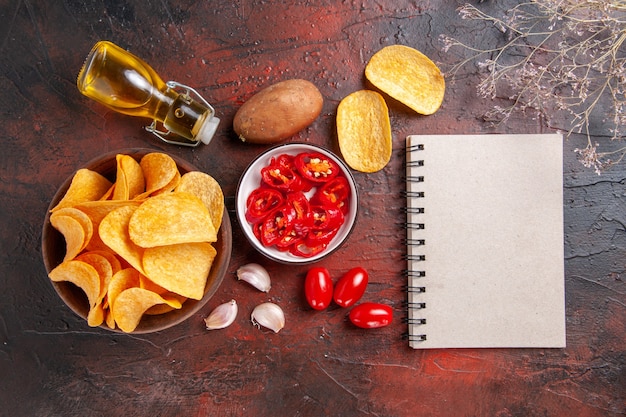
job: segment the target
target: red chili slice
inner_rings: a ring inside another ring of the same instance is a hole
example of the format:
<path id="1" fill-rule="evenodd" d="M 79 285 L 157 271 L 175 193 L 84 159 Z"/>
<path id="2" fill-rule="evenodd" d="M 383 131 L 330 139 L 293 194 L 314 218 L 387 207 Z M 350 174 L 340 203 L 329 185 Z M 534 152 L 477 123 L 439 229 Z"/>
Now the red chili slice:
<path id="1" fill-rule="evenodd" d="M 245 215 L 247 221 L 253 224 L 261 221 L 262 220 L 283 203 L 284 199 L 282 194 L 277 190 L 271 188 L 261 187 L 254 190 L 247 199 L 247 205 Z"/>
<path id="2" fill-rule="evenodd" d="M 291 192 L 287 194 L 286 201 L 289 204 L 294 207 L 298 218 L 304 218 L 309 211 L 310 204 L 305 194 L 299 190 L 295 192 Z"/>
<path id="3" fill-rule="evenodd" d="M 267 185 L 278 189 L 290 191 L 298 190 L 302 189 L 302 182 L 299 175 L 287 167 L 276 163 L 272 159 L 272 163 L 261 170 L 262 181 Z"/>
<path id="4" fill-rule="evenodd" d="M 259 222 L 252 225 L 252 230 L 254 235 L 258 240 L 262 242 L 262 234 L 261 230 L 263 223 L 264 222 Z"/>
<path id="5" fill-rule="evenodd" d="M 261 235 L 261 242 L 266 246 L 272 246 L 284 239 L 293 227 L 292 223 L 296 216 L 295 210 L 290 205 L 284 205 L 275 210 L 275 211 L 263 221 L 259 231 Z"/>
<path id="6" fill-rule="evenodd" d="M 294 162 L 299 173 L 306 179 L 316 183 L 328 181 L 338 175 L 340 168 L 334 161 L 321 153 L 317 152 L 307 152 L 296 155 Z"/>
<path id="7" fill-rule="evenodd" d="M 289 248 L 289 252 L 295 256 L 307 258 L 314 256 L 326 249 L 327 245 L 325 244 L 320 245 L 316 246 L 309 246 L 303 242 L 300 242 L 293 245 Z"/>
<path id="8" fill-rule="evenodd" d="M 342 212 L 338 207 L 313 205 L 311 206 L 312 224 L 312 229 L 321 230 L 330 230 L 338 228 L 344 223 L 344 216 Z"/>
<path id="9" fill-rule="evenodd" d="M 305 243 L 309 246 L 318 246 L 322 244 L 328 244 L 337 234 L 340 228 L 335 228 L 333 229 L 318 229 L 310 230 L 306 236 Z"/>
<path id="10" fill-rule="evenodd" d="M 289 193 L 286 198 L 286 203 L 293 207 L 296 213 L 296 217 L 293 222 L 294 228 L 294 232 L 298 237 L 303 238 L 308 234 L 312 224 L 312 216 L 310 210 L 310 205 L 309 201 L 303 192 L 298 191 L 298 192 Z"/>
<path id="11" fill-rule="evenodd" d="M 295 163 L 295 156 L 287 154 L 281 154 L 273 160 L 275 164 L 282 166 L 292 171 L 292 172 L 300 177 L 300 183 L 290 189 L 290 191 L 298 191 L 298 190 L 306 192 L 311 190 L 315 184 L 311 181 L 303 177 L 298 170 Z"/>
<path id="12" fill-rule="evenodd" d="M 282 154 L 272 159 L 272 162 L 279 165 L 286 167 L 291 170 L 295 172 L 297 169 L 294 161 L 295 159 L 293 155 L 287 154 Z"/>
<path id="13" fill-rule="evenodd" d="M 332 206 L 340 208 L 344 214 L 349 210 L 349 204 L 350 188 L 347 179 L 343 176 L 337 176 L 331 179 L 319 187 L 312 198 L 312 201 L 323 206 Z"/>

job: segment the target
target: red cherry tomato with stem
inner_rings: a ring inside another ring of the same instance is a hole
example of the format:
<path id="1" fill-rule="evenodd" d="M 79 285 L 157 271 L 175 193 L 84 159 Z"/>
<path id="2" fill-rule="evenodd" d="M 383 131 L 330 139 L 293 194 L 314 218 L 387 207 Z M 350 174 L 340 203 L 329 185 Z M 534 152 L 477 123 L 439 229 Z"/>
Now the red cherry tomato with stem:
<path id="1" fill-rule="evenodd" d="M 351 269 L 343 275 L 341 279 L 337 282 L 333 296 L 335 303 L 342 307 L 349 307 L 355 304 L 364 294 L 368 283 L 368 273 L 363 267 L 356 267 Z"/>
<path id="2" fill-rule="evenodd" d="M 388 325 L 392 322 L 393 314 L 390 306 L 384 304 L 369 302 L 365 302 L 354 307 L 349 314 L 349 319 L 355 326 L 366 329 L 380 328 Z"/>
<path id="3" fill-rule="evenodd" d="M 322 310 L 328 307 L 332 301 L 333 289 L 333 283 L 330 277 L 329 271 L 325 268 L 321 267 L 312 267 L 307 273 L 305 281 L 305 295 L 308 303 L 314 310 Z"/>

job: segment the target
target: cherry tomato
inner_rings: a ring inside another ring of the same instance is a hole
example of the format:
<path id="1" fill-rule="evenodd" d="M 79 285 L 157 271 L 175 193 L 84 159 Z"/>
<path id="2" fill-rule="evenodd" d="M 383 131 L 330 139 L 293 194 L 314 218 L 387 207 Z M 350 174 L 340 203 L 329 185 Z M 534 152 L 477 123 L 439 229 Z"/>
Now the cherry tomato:
<path id="1" fill-rule="evenodd" d="M 350 321 L 357 327 L 368 329 L 384 327 L 390 324 L 393 316 L 391 307 L 380 303 L 367 302 L 356 306 L 350 311 L 349 316 Z"/>
<path id="2" fill-rule="evenodd" d="M 335 303 L 342 307 L 348 307 L 354 305 L 363 295 L 366 289 L 368 282 L 368 273 L 363 267 L 355 267 L 345 273 L 337 283 L 334 293 L 334 299 Z"/>
<path id="3" fill-rule="evenodd" d="M 305 296 L 308 303 L 314 310 L 322 310 L 328 307 L 332 301 L 333 285 L 330 275 L 327 269 L 322 267 L 313 267 L 307 273 L 305 281 Z"/>

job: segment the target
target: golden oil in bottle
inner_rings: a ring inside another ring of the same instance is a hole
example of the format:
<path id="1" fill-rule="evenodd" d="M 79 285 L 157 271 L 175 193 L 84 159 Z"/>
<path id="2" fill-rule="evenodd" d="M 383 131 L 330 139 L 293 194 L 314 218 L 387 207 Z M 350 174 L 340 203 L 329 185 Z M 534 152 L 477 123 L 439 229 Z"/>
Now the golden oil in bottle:
<path id="1" fill-rule="evenodd" d="M 215 117 L 213 108 L 190 87 L 171 81 L 165 83 L 152 67 L 139 58 L 108 41 L 100 41 L 91 50 L 78 76 L 77 85 L 81 93 L 108 107 L 117 112 L 133 116 L 152 118 L 154 123 L 146 128 L 166 142 L 171 143 L 194 146 L 201 142 L 209 143 L 219 123 L 219 119 Z M 166 131 L 157 130 L 156 123 L 161 123 Z M 200 101 L 190 97 L 190 92 L 194 92 Z M 175 88 L 183 88 L 185 92 L 179 93 Z M 171 138 L 172 133 L 178 138 Z"/>

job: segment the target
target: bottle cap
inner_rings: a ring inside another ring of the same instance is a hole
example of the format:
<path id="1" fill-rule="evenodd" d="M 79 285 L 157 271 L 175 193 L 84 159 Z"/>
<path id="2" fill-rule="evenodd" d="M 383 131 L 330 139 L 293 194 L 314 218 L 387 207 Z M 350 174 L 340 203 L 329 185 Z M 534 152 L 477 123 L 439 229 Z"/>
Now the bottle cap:
<path id="1" fill-rule="evenodd" d="M 213 137 L 215 133 L 220 122 L 220 119 L 211 115 L 208 116 L 202 123 L 199 127 L 198 131 L 196 135 L 196 139 L 197 139 L 206 145 L 208 145 Z"/>

